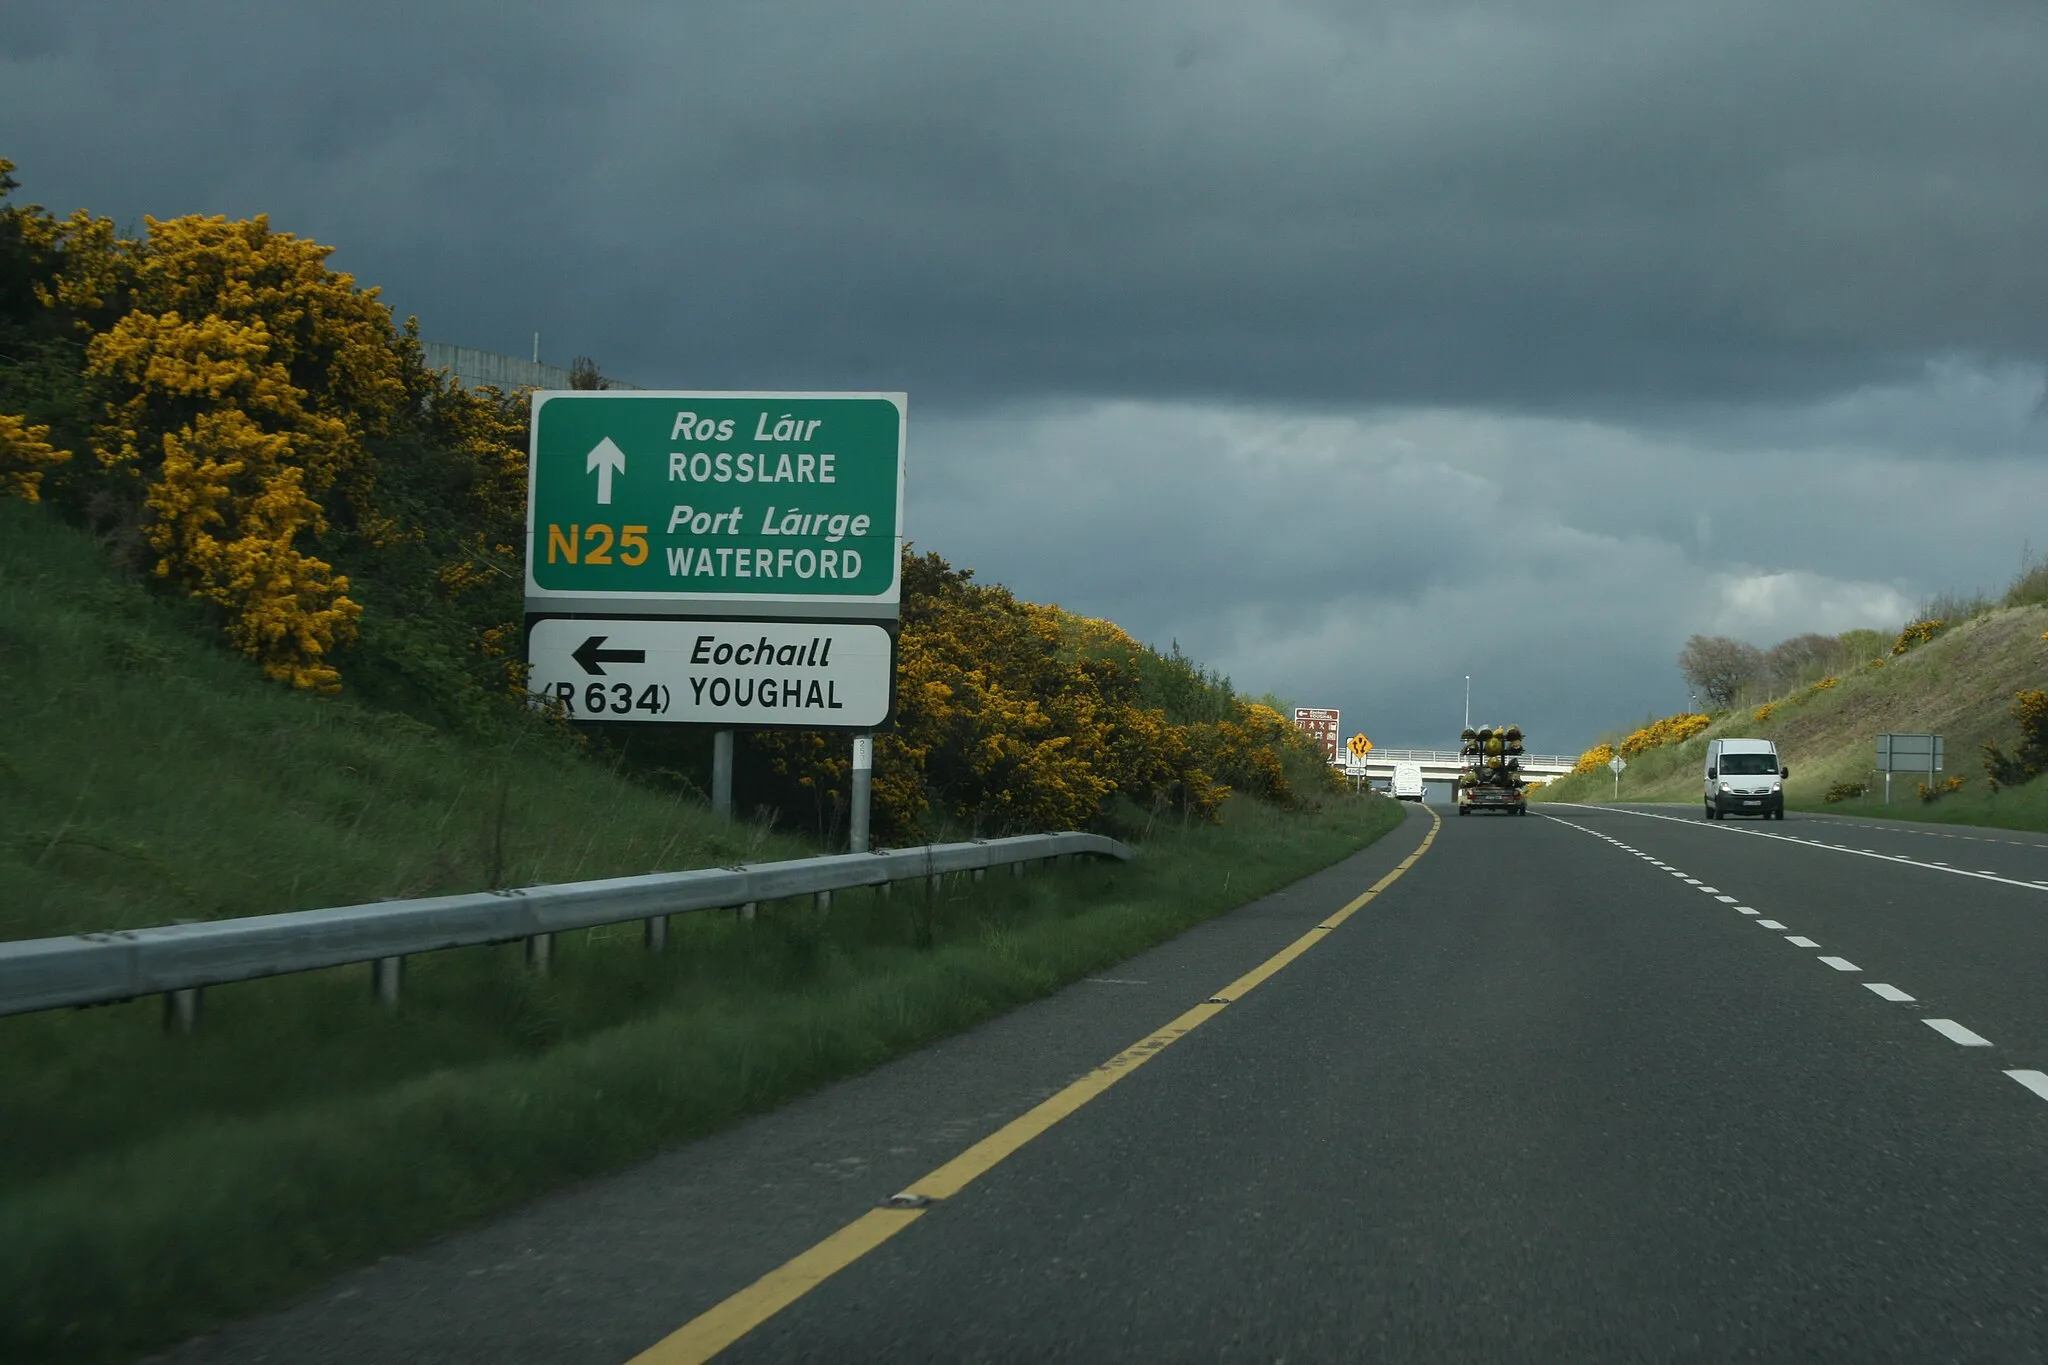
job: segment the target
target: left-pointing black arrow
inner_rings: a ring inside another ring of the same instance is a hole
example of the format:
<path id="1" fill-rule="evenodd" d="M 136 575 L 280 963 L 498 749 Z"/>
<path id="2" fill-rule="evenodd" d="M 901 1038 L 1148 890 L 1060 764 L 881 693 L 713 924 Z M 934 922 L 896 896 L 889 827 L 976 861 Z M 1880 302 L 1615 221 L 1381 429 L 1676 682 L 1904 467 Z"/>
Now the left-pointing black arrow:
<path id="1" fill-rule="evenodd" d="M 571 657 L 590 675 L 605 676 L 605 671 L 601 665 L 607 663 L 622 664 L 641 663 L 645 662 L 645 651 L 621 649 L 606 650 L 601 648 L 608 636 L 591 636 L 574 651 Z"/>

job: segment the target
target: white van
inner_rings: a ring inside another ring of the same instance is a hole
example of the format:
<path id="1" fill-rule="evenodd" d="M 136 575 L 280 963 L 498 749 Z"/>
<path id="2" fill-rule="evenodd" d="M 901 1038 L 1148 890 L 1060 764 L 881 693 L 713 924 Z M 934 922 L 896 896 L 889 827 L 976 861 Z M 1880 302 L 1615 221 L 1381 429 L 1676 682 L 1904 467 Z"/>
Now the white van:
<path id="1" fill-rule="evenodd" d="M 1397 762 L 1394 767 L 1391 788 L 1392 795 L 1398 800 L 1423 802 L 1425 794 L 1421 764 L 1412 762 Z"/>
<path id="2" fill-rule="evenodd" d="M 1712 740 L 1707 747 L 1704 775 L 1704 808 L 1709 821 L 1737 814 L 1784 820 L 1783 780 L 1789 776 L 1789 768 L 1783 766 L 1773 740 L 1740 738 Z"/>

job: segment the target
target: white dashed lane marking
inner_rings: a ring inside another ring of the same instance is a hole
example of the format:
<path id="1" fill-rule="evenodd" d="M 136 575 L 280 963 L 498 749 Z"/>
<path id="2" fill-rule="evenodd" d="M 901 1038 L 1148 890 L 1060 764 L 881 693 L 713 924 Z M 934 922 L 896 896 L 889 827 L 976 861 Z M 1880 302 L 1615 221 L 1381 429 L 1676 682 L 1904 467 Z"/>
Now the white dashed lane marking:
<path id="1" fill-rule="evenodd" d="M 1957 1045 L 1972 1047 L 1989 1047 L 1994 1045 L 1989 1040 L 1953 1020 L 1947 1019 L 1928 1019 L 1921 1021 Z"/>
<path id="2" fill-rule="evenodd" d="M 2041 1098 L 2048 1099 L 2048 1074 L 2038 1070 L 2006 1070 L 2005 1074 Z"/>
<path id="3" fill-rule="evenodd" d="M 2048 878 L 2017 883 L 1987 870 L 1966 871 L 1935 861 L 1923 862 L 1843 845 L 1768 834 L 1764 835 L 1821 848 L 1912 863 L 1959 875 L 1980 877 L 2035 889 L 2048 888 Z M 1599 837 L 1728 905 L 1745 915 L 1758 916 L 1755 908 L 1734 903 L 1738 899 L 1638 850 L 1634 850 L 1603 834 Z M 1926 1025 L 1960 1047 L 1993 1047 L 1992 1041 L 1952 1019 L 1922 1019 Z M 2039 1097 L 2048 1101 L 2048 1071 L 2013 1069 L 2003 1073 Z M 1886 982 L 1863 982 L 1864 987 L 1890 1003 L 1917 1003 L 1915 997 Z M 1841 973 L 1861 973 L 1861 967 L 1843 957 L 1822 954 L 1817 960 Z M 1803 949 L 1819 948 L 1819 942 L 1801 934 L 1784 934 L 1787 943 Z M 1758 918 L 1754 921 L 1761 927 L 1781 931 L 1789 927 L 1776 919 Z M 1551 816 L 1552 821 L 1589 833 L 1596 833 Z M 1674 817 L 1651 815 L 1647 818 L 1670 819 Z"/>
<path id="4" fill-rule="evenodd" d="M 1791 834 L 1717 823 L 1710 827 L 1716 835 L 1740 835 L 1772 839 L 1797 845 L 1940 871 L 1946 874 L 1999 883 L 2036 891 L 2048 890 L 2048 879 L 2035 878 L 2023 879 L 1987 871 L 1958 868 L 1938 860 L 1921 860 L 1908 855 L 1883 853 Z M 1709 828 L 1696 819 L 1630 809 L 1623 805 L 1599 808 L 1615 813 L 1685 825 L 1692 828 Z M 1558 802 L 1559 807 L 1580 807 L 1581 803 Z M 1669 864 L 1653 861 L 1652 865 L 1669 870 Z M 1603 837 L 1597 832 L 1573 825 L 1584 832 Z M 1956 838 L 1965 836 L 1939 834 L 1932 837 Z M 2021 844 L 2025 847 L 2040 849 L 2045 845 Z M 1933 833 L 1928 831 L 1890 831 L 1894 832 Z M 2007 842 L 1994 839 L 1984 839 L 1990 843 Z"/>

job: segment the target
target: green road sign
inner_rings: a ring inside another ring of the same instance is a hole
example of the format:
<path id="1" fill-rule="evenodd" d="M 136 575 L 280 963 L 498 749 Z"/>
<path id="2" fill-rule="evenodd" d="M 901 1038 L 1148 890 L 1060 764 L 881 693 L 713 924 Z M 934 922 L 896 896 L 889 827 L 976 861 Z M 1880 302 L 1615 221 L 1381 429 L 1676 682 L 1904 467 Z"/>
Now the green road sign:
<path id="1" fill-rule="evenodd" d="M 906 399 L 902 394 L 545 391 L 534 394 L 530 450 L 526 593 L 529 611 L 894 618 L 898 607 Z"/>

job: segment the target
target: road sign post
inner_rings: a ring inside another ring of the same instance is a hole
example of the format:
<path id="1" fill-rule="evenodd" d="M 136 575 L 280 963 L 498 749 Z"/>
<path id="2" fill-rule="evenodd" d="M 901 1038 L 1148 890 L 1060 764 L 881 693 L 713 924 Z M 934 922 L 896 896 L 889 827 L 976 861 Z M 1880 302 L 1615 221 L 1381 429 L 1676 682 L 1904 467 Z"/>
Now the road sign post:
<path id="1" fill-rule="evenodd" d="M 714 732 L 711 793 L 711 805 L 714 816 L 722 820 L 730 821 L 732 814 L 732 786 L 734 751 L 734 730 L 721 729 Z"/>
<path id="2" fill-rule="evenodd" d="M 1620 776 L 1627 766 L 1626 760 L 1617 755 L 1610 760 L 1608 766 L 1613 775 L 1614 783 L 1614 797 L 1618 802 Z"/>
<path id="3" fill-rule="evenodd" d="M 868 733 L 856 733 L 852 743 L 850 810 L 850 838 L 849 847 L 851 852 L 866 852 L 869 848 L 873 758 L 873 736 Z"/>

